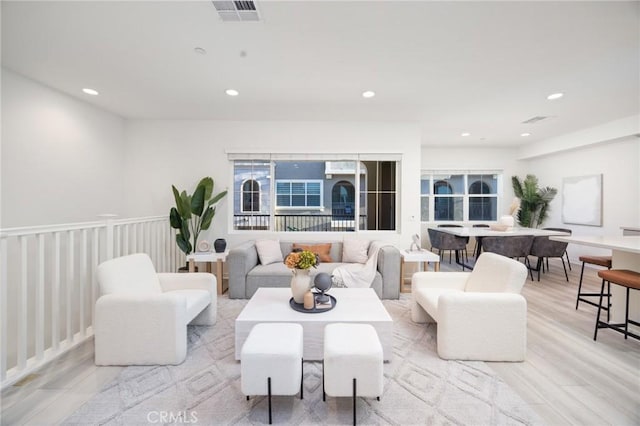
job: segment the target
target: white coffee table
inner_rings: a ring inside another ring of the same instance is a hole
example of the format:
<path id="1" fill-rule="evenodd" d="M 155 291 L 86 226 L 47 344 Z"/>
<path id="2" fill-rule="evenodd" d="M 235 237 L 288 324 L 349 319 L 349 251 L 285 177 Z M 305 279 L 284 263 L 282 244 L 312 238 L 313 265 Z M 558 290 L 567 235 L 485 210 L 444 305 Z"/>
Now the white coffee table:
<path id="1" fill-rule="evenodd" d="M 323 360 L 324 327 L 330 323 L 342 322 L 347 323 L 363 323 L 372 325 L 376 330 L 383 348 L 383 357 L 385 361 L 391 361 L 393 350 L 393 320 L 384 307 L 374 290 L 369 288 L 357 289 L 335 288 L 327 292 L 336 298 L 337 304 L 332 310 L 320 313 L 305 313 L 294 311 L 289 305 L 292 291 L 288 288 L 259 288 L 236 319 L 235 324 L 235 358 L 239 361 L 242 346 L 253 326 L 259 323 L 284 322 L 297 323 L 303 325 L 304 353 L 304 360 Z"/>

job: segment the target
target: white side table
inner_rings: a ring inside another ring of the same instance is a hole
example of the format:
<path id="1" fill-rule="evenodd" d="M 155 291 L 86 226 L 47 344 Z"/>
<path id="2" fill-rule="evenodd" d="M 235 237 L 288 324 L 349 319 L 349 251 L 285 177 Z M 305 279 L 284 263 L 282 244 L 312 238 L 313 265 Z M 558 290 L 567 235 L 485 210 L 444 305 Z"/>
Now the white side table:
<path id="1" fill-rule="evenodd" d="M 216 275 L 218 294 L 223 294 L 228 288 L 228 284 L 223 288 L 223 264 L 226 260 L 227 255 L 230 253 L 228 249 L 222 253 L 210 252 L 198 252 L 188 255 L 186 259 L 189 264 L 189 272 L 195 272 L 195 263 L 197 262 L 206 263 L 207 272 L 212 273 L 212 263 L 216 263 Z"/>
<path id="2" fill-rule="evenodd" d="M 428 271 L 428 263 L 433 263 L 435 272 L 440 271 L 440 256 L 430 251 L 423 249 L 412 251 L 405 249 L 400 250 L 401 256 L 400 285 L 400 292 L 410 292 L 410 288 L 405 290 L 404 280 L 405 264 L 407 262 L 417 262 L 423 265 L 422 271 Z"/>

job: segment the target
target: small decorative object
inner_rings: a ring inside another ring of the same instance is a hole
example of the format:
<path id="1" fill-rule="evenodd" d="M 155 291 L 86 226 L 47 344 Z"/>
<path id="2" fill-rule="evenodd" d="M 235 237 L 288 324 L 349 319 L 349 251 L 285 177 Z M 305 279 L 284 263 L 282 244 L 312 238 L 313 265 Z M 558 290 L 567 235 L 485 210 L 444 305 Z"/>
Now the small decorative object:
<path id="1" fill-rule="evenodd" d="M 219 238 L 221 239 L 216 239 L 214 242 L 214 248 L 216 253 L 222 253 L 225 251 L 227 244 L 225 239 Z"/>
<path id="2" fill-rule="evenodd" d="M 284 260 L 284 262 L 288 268 L 292 269 L 293 275 L 291 282 L 291 287 L 294 303 L 303 304 L 305 293 L 311 288 L 310 267 L 316 267 L 319 263 L 319 256 L 307 250 L 301 250 L 303 251 L 291 252 Z"/>
<path id="3" fill-rule="evenodd" d="M 420 238 L 418 234 L 414 234 L 412 237 L 412 241 L 413 241 L 410 247 L 410 251 L 420 251 L 421 249 L 420 242 Z"/>
<path id="4" fill-rule="evenodd" d="M 316 289 L 320 290 L 321 294 L 315 298 L 318 303 L 329 303 L 330 299 L 328 295 L 325 295 L 325 292 L 331 288 L 332 284 L 332 279 L 330 275 L 323 272 L 319 272 L 316 276 L 314 280 L 314 284 Z"/>
<path id="5" fill-rule="evenodd" d="M 200 252 L 209 252 L 211 248 L 211 244 L 206 240 L 201 240 L 198 244 L 197 251 Z"/>
<path id="6" fill-rule="evenodd" d="M 304 298 L 304 308 L 309 310 L 314 308 L 315 304 L 314 297 L 313 293 L 309 290 L 305 293 Z"/>

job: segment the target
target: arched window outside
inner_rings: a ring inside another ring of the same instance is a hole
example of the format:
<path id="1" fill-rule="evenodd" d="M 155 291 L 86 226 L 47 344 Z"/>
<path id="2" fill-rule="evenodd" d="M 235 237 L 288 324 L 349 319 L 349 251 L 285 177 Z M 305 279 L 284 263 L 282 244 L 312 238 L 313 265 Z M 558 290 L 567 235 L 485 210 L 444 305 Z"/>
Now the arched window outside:
<path id="1" fill-rule="evenodd" d="M 250 179 L 243 182 L 242 187 L 242 192 L 241 196 L 242 202 L 242 212 L 260 212 L 260 188 L 259 183 L 255 180 Z"/>
<path id="2" fill-rule="evenodd" d="M 354 205 L 355 201 L 355 188 L 353 184 L 347 181 L 339 181 L 332 187 L 332 214 L 335 216 L 353 218 L 355 209 Z"/>

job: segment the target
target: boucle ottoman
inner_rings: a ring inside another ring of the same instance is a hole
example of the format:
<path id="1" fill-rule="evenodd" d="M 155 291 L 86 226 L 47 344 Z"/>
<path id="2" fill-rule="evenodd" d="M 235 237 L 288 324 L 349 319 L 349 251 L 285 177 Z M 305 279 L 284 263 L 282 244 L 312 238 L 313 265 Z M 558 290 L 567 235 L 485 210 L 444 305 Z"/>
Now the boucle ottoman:
<path id="1" fill-rule="evenodd" d="M 249 395 L 268 395 L 269 423 L 272 423 L 271 395 L 295 395 L 299 390 L 301 400 L 303 396 L 302 380 L 303 370 L 303 329 L 300 324 L 284 323 L 260 323 L 253 327 L 242 348 L 241 355 L 241 389 L 249 401 Z"/>
<path id="2" fill-rule="evenodd" d="M 353 400 L 353 420 L 356 424 L 356 396 L 365 397 L 375 397 L 379 400 L 383 390 L 383 350 L 375 329 L 370 324 L 354 324 L 334 323 L 326 326 L 324 333 L 323 390 L 323 400 L 326 400 L 325 395 L 336 397 L 352 396 Z"/>

